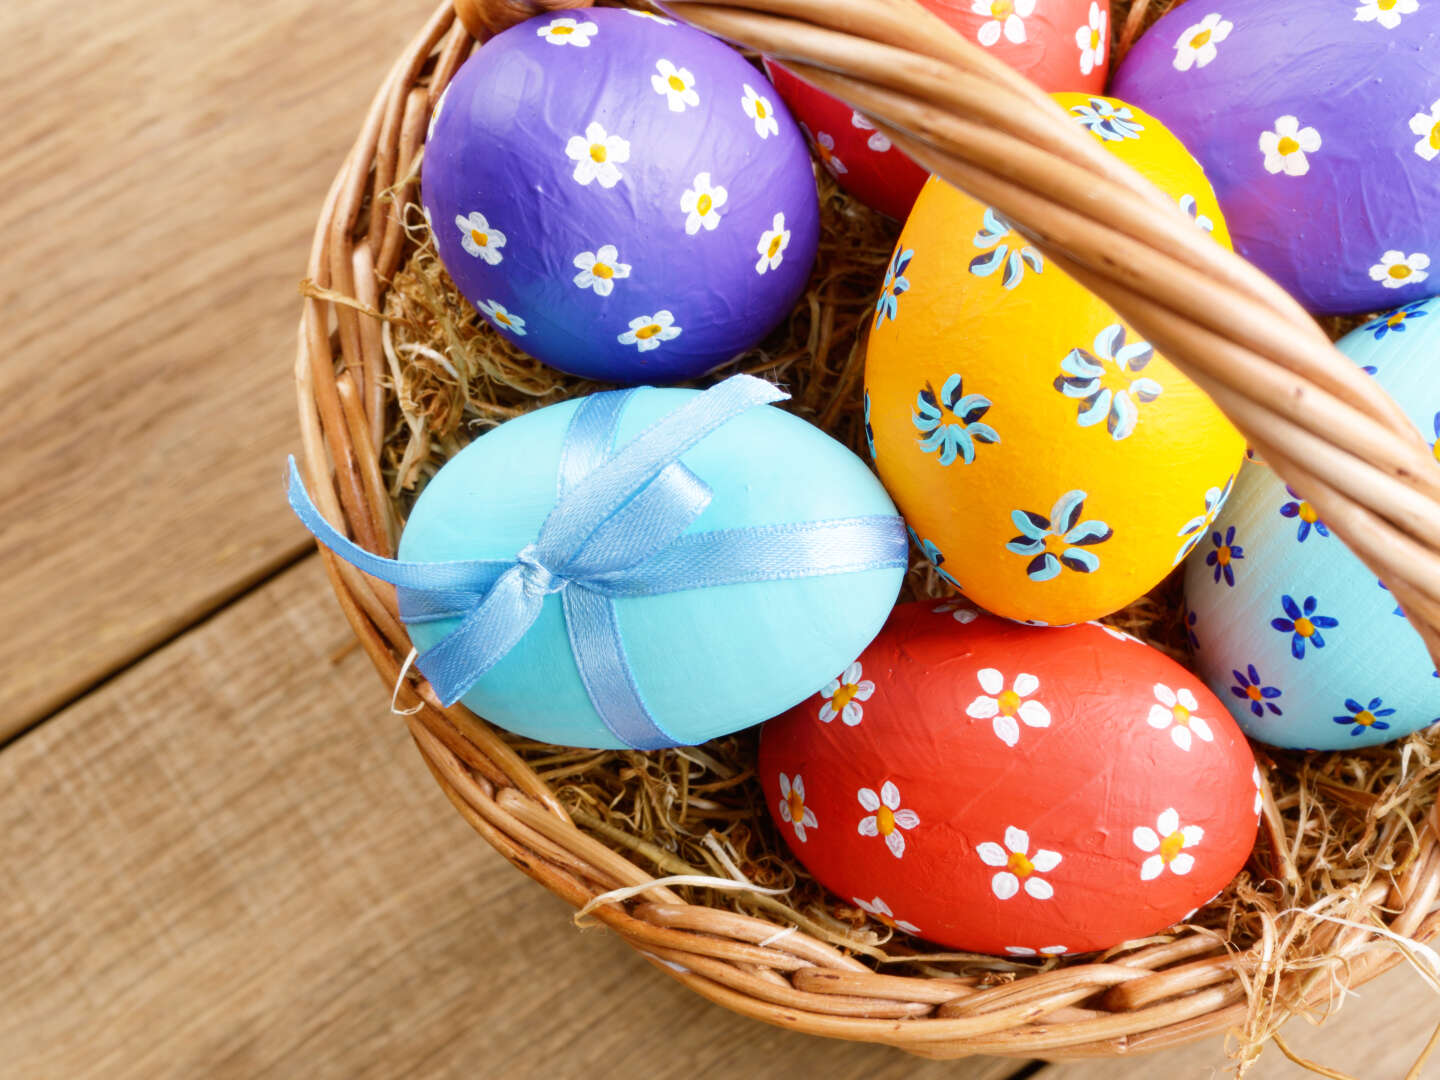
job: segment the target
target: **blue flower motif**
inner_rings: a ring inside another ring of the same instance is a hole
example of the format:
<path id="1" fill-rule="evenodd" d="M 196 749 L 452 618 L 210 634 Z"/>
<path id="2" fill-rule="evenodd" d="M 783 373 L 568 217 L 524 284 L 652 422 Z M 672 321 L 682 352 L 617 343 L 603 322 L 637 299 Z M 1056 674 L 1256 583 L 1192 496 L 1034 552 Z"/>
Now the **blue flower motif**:
<path id="1" fill-rule="evenodd" d="M 1094 340 L 1094 353 L 1074 347 L 1060 363 L 1062 374 L 1053 381 L 1054 388 L 1067 397 L 1081 399 L 1077 411 L 1077 423 L 1084 428 L 1105 420 L 1110 434 L 1117 441 L 1125 439 L 1135 431 L 1139 417 L 1137 403 L 1152 403 L 1162 392 L 1161 384 L 1140 374 L 1154 356 L 1153 346 L 1143 340 L 1126 345 L 1126 332 L 1122 324 L 1116 323 L 1103 328 Z"/>
<path id="2" fill-rule="evenodd" d="M 1231 474 L 1223 488 L 1212 487 L 1205 492 L 1205 512 L 1187 522 L 1177 534 L 1184 542 L 1172 563 L 1172 567 L 1180 564 L 1193 550 L 1198 544 L 1206 529 L 1227 500 L 1235 482 L 1236 474 Z"/>
<path id="3" fill-rule="evenodd" d="M 1214 568 L 1214 581 L 1218 584 L 1223 577 L 1228 587 L 1233 587 L 1235 583 L 1234 562 L 1244 558 L 1244 548 L 1235 544 L 1235 526 L 1230 526 L 1223 538 L 1220 532 L 1216 531 L 1211 534 L 1211 542 L 1215 548 L 1206 555 L 1206 565 Z"/>
<path id="4" fill-rule="evenodd" d="M 1231 670 L 1235 681 L 1230 690 L 1235 697 L 1247 700 L 1251 712 L 1257 717 L 1264 717 L 1266 708 L 1275 716 L 1283 715 L 1283 710 L 1273 702 L 1282 696 L 1283 692 L 1277 687 L 1265 684 L 1259 675 L 1256 666 L 1250 663 L 1245 674 L 1238 670 Z"/>
<path id="5" fill-rule="evenodd" d="M 867 388 L 863 395 L 864 421 L 864 431 L 869 455 L 872 461 L 876 461 L 876 453 L 873 429 L 871 422 L 871 401 Z"/>
<path id="6" fill-rule="evenodd" d="M 1012 553 L 1032 557 L 1026 569 L 1028 577 L 1035 582 L 1049 581 L 1059 575 L 1063 567 L 1079 573 L 1093 573 L 1100 567 L 1097 555 L 1083 548 L 1109 540 L 1114 532 L 1106 523 L 1097 519 L 1079 521 L 1087 494 L 1081 490 L 1073 490 L 1061 496 L 1048 518 L 1030 511 L 1013 510 L 1011 517 L 1021 534 L 1007 543 L 1006 548 Z"/>
<path id="7" fill-rule="evenodd" d="M 1375 340 L 1382 340 L 1390 333 L 1404 333 L 1409 322 L 1415 319 L 1427 317 L 1429 313 L 1426 309 L 1428 301 L 1420 300 L 1405 305 L 1386 315 L 1382 315 L 1371 322 L 1364 325 L 1361 330 L 1372 333 Z"/>
<path id="8" fill-rule="evenodd" d="M 1026 266 L 1038 274 L 1044 271 L 1043 256 L 1032 246 L 1013 245 L 1004 239 L 1014 227 L 991 207 L 985 209 L 982 229 L 974 236 L 974 247 L 991 249 L 973 258 L 969 264 L 970 274 L 987 278 L 1003 267 L 1001 282 L 1005 289 L 1014 290 L 1024 278 Z"/>
<path id="9" fill-rule="evenodd" d="M 1070 110 L 1091 133 L 1106 141 L 1120 141 L 1126 139 L 1138 139 L 1141 131 L 1145 130 L 1144 126 L 1135 120 L 1133 112 L 1126 106 L 1116 106 L 1102 98 L 1091 97 L 1088 105 L 1073 105 Z"/>
<path id="10" fill-rule="evenodd" d="M 1193 610 L 1187 608 L 1185 620 L 1188 642 L 1193 652 L 1200 652 L 1201 646 L 1196 629 L 1198 621 L 1198 614 Z"/>
<path id="11" fill-rule="evenodd" d="M 946 582 L 959 591 L 964 592 L 963 587 L 950 573 L 943 569 L 945 556 L 932 541 L 921 539 L 914 529 L 907 526 L 907 530 L 912 540 L 920 549 L 938 575 Z"/>
<path id="12" fill-rule="evenodd" d="M 1297 541 L 1303 543 L 1309 536 L 1313 529 L 1320 537 L 1328 538 L 1330 534 L 1327 526 L 1318 516 L 1311 504 L 1303 499 L 1287 484 L 1285 490 L 1293 498 L 1281 506 L 1279 512 L 1283 517 L 1300 520 L 1297 532 Z"/>
<path id="13" fill-rule="evenodd" d="M 1381 708 L 1383 701 L 1379 697 L 1370 699 L 1369 704 L 1363 706 L 1355 699 L 1346 699 L 1344 706 L 1347 715 L 1335 716 L 1333 722 L 1344 725 L 1353 725 L 1349 735 L 1358 737 L 1368 729 L 1381 730 L 1388 730 L 1391 725 L 1381 718 L 1393 715 L 1396 710 L 1392 708 Z"/>
<path id="14" fill-rule="evenodd" d="M 897 318 L 898 304 L 898 297 L 909 290 L 910 283 L 903 273 L 914 255 L 914 250 L 897 248 L 884 280 L 881 293 L 876 303 L 875 329 L 879 328 L 887 317 L 893 321 Z"/>
<path id="15" fill-rule="evenodd" d="M 1197 201 L 1193 195 L 1185 194 L 1178 199 L 1180 208 L 1186 212 L 1195 222 L 1200 229 L 1208 233 L 1213 233 L 1214 223 L 1208 216 L 1199 214 Z"/>
<path id="16" fill-rule="evenodd" d="M 1289 594 L 1282 596 L 1282 606 L 1287 617 L 1272 619 L 1271 624 L 1275 630 L 1292 635 L 1291 646 L 1292 655 L 1297 659 L 1304 659 L 1307 642 L 1316 649 L 1324 648 L 1325 642 L 1320 630 L 1333 628 L 1339 625 L 1338 620 L 1333 617 L 1316 614 L 1318 602 L 1315 596 L 1307 596 L 1301 606 Z"/>
<path id="17" fill-rule="evenodd" d="M 963 395 L 963 380 L 960 374 L 952 374 L 945 380 L 938 397 L 929 383 L 918 393 L 912 423 L 921 432 L 920 447 L 926 453 L 940 451 L 939 464 L 949 467 L 959 456 L 967 466 L 974 462 L 976 454 L 975 443 L 998 444 L 1001 440 L 994 428 L 980 421 L 992 406 L 991 400 L 980 394 Z"/>

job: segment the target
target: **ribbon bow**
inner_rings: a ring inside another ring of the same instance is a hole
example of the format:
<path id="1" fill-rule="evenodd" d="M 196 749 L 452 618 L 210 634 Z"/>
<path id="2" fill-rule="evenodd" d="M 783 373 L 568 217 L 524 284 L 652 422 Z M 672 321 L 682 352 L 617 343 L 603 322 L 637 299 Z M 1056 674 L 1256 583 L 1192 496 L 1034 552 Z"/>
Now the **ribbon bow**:
<path id="1" fill-rule="evenodd" d="M 598 393 L 581 400 L 562 443 L 557 500 L 534 541 L 510 559 L 422 562 L 391 560 L 366 551 L 335 530 L 313 505 L 291 457 L 287 498 L 292 508 L 316 539 L 359 569 L 398 587 L 402 621 L 411 624 L 459 618 L 459 625 L 415 661 L 445 705 L 453 704 L 516 645 L 535 622 L 547 597 L 559 593 L 574 658 L 589 699 L 610 732 L 633 749 L 651 749 L 682 744 L 652 718 L 628 661 L 615 616 L 613 600 L 731 584 L 839 574 L 907 566 L 906 532 L 898 515 L 880 515 L 684 534 L 711 501 L 713 491 L 678 459 L 708 434 L 746 410 L 789 397 L 769 382 L 739 374 L 697 395 L 616 451 L 611 448 L 623 409 L 635 389 Z"/>

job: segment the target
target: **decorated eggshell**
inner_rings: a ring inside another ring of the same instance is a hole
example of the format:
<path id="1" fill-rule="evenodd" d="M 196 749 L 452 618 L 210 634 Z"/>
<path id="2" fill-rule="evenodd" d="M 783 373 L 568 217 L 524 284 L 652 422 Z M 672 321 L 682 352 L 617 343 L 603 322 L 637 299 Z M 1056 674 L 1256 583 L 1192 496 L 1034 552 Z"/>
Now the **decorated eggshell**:
<path id="1" fill-rule="evenodd" d="M 1186 593 L 1196 666 L 1250 736 L 1273 745 L 1296 748 L 1337 749 L 1383 743 L 1440 720 L 1440 679 L 1419 635 L 1408 623 L 1387 588 L 1327 527 L 1310 505 L 1261 462 L 1246 463 L 1224 509 L 1186 564 Z M 1340 348 L 1388 390 L 1440 454 L 1440 299 L 1410 303 L 1359 328 L 1340 342 Z"/>
<path id="2" fill-rule="evenodd" d="M 965 604 L 926 602 L 899 606 L 873 645 L 818 694 L 763 727 L 758 766 L 771 813 L 795 856 L 831 891 L 902 930 L 955 949 L 1015 957 L 1089 952 L 1156 932 L 1184 918 L 1225 886 L 1242 866 L 1253 843 L 1260 804 L 1258 773 L 1246 740 L 1200 679 L 1140 641 L 1098 625 L 1039 631 L 980 614 Z"/>
<path id="3" fill-rule="evenodd" d="M 765 336 L 790 310 L 807 281 L 818 243 L 818 206 L 812 163 L 802 136 L 786 110 L 772 101 L 762 75 L 726 44 L 674 21 L 619 8 L 535 17 L 494 37 L 462 66 L 436 107 L 422 165 L 423 201 L 442 261 L 462 293 L 503 335 L 532 355 L 569 373 L 611 382 L 674 381 L 693 378 L 730 360 Z"/>
<path id="4" fill-rule="evenodd" d="M 921 0 L 922 4 L 968 38 L 979 43 L 1046 90 L 1103 91 L 1107 71 L 1110 33 L 1109 0 Z M 794 75 L 782 65 L 767 58 L 765 68 L 779 94 L 802 125 L 823 165 L 843 188 L 871 207 L 897 220 L 904 220 L 929 174 L 900 151 L 859 112 Z"/>
<path id="5" fill-rule="evenodd" d="M 861 651 L 882 626 L 896 597 L 904 571 L 890 569 L 716 587 L 614 600 L 617 622 L 635 682 L 658 726 L 679 745 L 697 743 L 762 722 L 800 700 Z M 857 456 L 810 424 L 774 407 L 753 408 L 714 430 L 679 459 L 714 491 L 710 504 L 685 533 L 896 513 L 880 484 Z M 399 558 L 413 562 L 510 558 L 532 542 L 554 504 L 562 440 L 579 400 L 570 400 L 513 419 L 480 437 L 446 463 L 418 498 L 401 538 Z M 548 596 L 536 623 L 514 648 L 461 698 L 466 706 L 502 728 L 546 742 L 581 747 L 620 746 L 590 704 L 573 658 L 559 594 Z M 698 393 L 691 390 L 640 388 L 626 405 L 615 439 L 620 446 Z M 456 627 L 457 619 L 411 625 L 415 647 L 428 649 Z"/>
<path id="6" fill-rule="evenodd" d="M 1158 116 L 1198 157 L 1215 187 L 1239 250 L 1313 311 L 1335 313 L 1370 311 L 1428 295 L 1432 260 L 1440 256 L 1440 5 L 1403 0 L 1318 3 L 1313 0 L 1199 0 L 1176 7 L 1139 40 L 1116 73 L 1111 91 Z"/>
<path id="7" fill-rule="evenodd" d="M 1157 584 L 1203 535 L 1243 457 L 1243 440 L 1211 400 L 1089 291 L 1049 263 L 997 214 L 939 179 L 928 181 L 900 237 L 871 325 L 866 371 L 866 416 L 877 469 L 931 562 L 981 606 L 1012 619 L 1061 625 L 1097 618 L 1129 604 Z M 1103 143 L 1178 200 L 1220 243 L 1228 243 L 1225 224 L 1198 164 L 1155 119 L 1111 99 L 1056 95 Z"/>

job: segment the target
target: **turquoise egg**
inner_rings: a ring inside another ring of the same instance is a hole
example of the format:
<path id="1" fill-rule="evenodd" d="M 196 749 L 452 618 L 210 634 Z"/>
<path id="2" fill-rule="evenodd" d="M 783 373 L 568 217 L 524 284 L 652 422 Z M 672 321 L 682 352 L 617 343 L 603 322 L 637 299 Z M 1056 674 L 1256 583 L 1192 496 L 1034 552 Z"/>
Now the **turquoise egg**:
<path id="1" fill-rule="evenodd" d="M 1385 743 L 1440 720 L 1440 678 L 1419 634 L 1409 625 L 1386 587 L 1268 466 L 1249 461 L 1240 473 L 1228 502 L 1186 564 L 1185 587 L 1192 644 L 1198 670 L 1251 738 L 1286 748 L 1337 749 Z M 1440 438 L 1440 300 L 1412 302 L 1355 330 L 1339 343 L 1339 348 L 1388 390 L 1433 447 Z"/>
<path id="2" fill-rule="evenodd" d="M 893 568 L 785 580 L 738 584 L 614 600 L 616 619 L 636 684 L 658 726 L 679 745 L 695 744 L 760 723 L 815 693 L 856 658 L 880 630 L 893 606 L 905 571 Z M 713 490 L 713 499 L 686 533 L 897 513 L 869 467 L 846 448 L 795 415 L 765 405 L 750 409 L 710 433 L 679 459 Z M 562 440 L 579 401 L 571 400 L 519 417 L 483 435 L 449 461 L 431 480 L 413 509 L 401 540 L 399 559 L 418 561 L 510 559 L 534 540 L 555 501 Z M 578 747 L 621 747 L 592 706 L 573 658 L 559 594 L 547 596 L 538 619 L 516 646 L 463 695 L 462 701 L 480 716 L 510 731 L 542 741 Z M 692 390 L 641 388 L 627 402 L 615 437 L 620 446 L 697 394 Z M 453 619 L 410 626 L 413 643 L 423 652 L 459 625 Z"/>

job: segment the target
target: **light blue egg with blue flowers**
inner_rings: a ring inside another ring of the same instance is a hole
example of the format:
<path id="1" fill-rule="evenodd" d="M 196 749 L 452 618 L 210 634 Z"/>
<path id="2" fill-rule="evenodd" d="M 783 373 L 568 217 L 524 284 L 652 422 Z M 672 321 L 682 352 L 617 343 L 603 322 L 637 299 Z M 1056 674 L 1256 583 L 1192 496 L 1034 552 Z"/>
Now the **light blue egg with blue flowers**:
<path id="1" fill-rule="evenodd" d="M 1313 509 L 1264 464 L 1252 460 L 1242 469 L 1228 502 L 1186 564 L 1185 587 L 1190 632 L 1197 668 L 1251 738 L 1285 748 L 1339 749 L 1385 743 L 1440 720 L 1440 678 L 1419 634 L 1411 627 L 1384 584 L 1327 527 Z M 1433 446 L 1440 440 L 1440 297 L 1406 305 L 1353 331 L 1338 346 L 1388 391 Z"/>
<path id="2" fill-rule="evenodd" d="M 633 677 L 655 722 L 675 745 L 691 745 L 760 723 L 814 694 L 855 660 L 883 626 L 897 596 L 905 570 L 893 567 L 783 580 L 750 582 L 614 600 L 615 616 Z M 685 533 L 896 514 L 892 501 L 866 465 L 847 448 L 791 413 L 766 405 L 743 412 L 704 437 L 679 459 L 713 490 L 713 499 Z M 580 401 L 571 400 L 537 410 L 486 433 L 446 463 L 418 498 L 402 536 L 398 558 L 409 561 L 511 559 L 533 541 L 556 501 L 562 442 Z M 516 646 L 460 698 L 475 713 L 510 731 L 552 744 L 604 748 L 623 746 L 592 707 L 574 659 L 560 595 L 547 595 L 537 620 Z M 691 390 L 639 388 L 624 406 L 613 444 L 621 446 L 699 393 Z M 411 625 L 413 643 L 423 653 L 457 627 L 458 619 Z"/>

